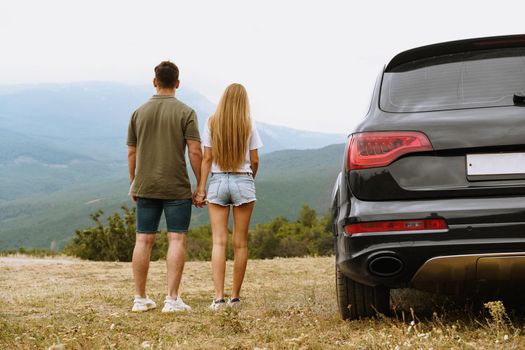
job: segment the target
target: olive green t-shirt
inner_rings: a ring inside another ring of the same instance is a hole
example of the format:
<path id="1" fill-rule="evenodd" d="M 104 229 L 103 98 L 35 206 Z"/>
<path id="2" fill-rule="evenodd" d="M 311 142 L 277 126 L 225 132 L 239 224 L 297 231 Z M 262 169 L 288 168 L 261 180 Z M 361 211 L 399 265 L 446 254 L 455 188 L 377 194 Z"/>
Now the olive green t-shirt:
<path id="1" fill-rule="evenodd" d="M 200 141 L 196 112 L 189 107 L 172 96 L 155 95 L 150 100 L 140 107 L 133 113 L 129 124 L 127 140 L 127 146 L 136 146 L 136 168 L 135 179 L 131 194 L 138 197 L 164 199 L 191 199 L 192 195 L 185 159 L 186 140 Z"/>

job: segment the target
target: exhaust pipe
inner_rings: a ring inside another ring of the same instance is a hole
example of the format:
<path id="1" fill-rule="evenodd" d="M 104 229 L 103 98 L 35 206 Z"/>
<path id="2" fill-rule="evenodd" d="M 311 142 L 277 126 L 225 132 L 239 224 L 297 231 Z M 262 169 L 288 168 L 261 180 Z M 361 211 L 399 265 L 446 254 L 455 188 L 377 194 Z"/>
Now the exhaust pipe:
<path id="1" fill-rule="evenodd" d="M 402 261 L 398 258 L 394 256 L 388 255 L 383 255 L 374 258 L 369 262 L 368 267 L 369 271 L 374 275 L 381 277 L 391 277 L 396 275 L 400 273 L 403 269 L 404 265 Z"/>

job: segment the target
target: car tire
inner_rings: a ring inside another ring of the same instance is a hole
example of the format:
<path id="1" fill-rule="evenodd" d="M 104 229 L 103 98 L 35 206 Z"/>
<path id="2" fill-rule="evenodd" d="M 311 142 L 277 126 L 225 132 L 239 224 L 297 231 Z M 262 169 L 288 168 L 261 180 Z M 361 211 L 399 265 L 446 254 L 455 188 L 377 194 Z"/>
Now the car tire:
<path id="1" fill-rule="evenodd" d="M 388 314 L 390 302 L 390 289 L 383 287 L 373 287 L 362 284 L 347 277 L 342 273 L 336 263 L 336 288 L 339 312 L 342 320 L 353 319 L 357 319 L 376 316 L 378 313 L 383 314 Z"/>

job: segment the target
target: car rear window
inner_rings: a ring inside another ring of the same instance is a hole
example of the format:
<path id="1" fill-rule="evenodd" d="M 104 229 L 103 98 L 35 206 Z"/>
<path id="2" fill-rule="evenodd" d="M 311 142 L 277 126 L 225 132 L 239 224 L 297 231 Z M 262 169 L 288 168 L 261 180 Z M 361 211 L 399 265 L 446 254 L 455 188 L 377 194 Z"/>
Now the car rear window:
<path id="1" fill-rule="evenodd" d="M 381 91 L 380 106 L 382 110 L 390 112 L 417 112 L 485 107 L 513 106 L 513 95 L 517 93 L 525 94 L 525 48 L 508 49 L 487 50 L 433 57 L 404 64 L 384 74 Z"/>

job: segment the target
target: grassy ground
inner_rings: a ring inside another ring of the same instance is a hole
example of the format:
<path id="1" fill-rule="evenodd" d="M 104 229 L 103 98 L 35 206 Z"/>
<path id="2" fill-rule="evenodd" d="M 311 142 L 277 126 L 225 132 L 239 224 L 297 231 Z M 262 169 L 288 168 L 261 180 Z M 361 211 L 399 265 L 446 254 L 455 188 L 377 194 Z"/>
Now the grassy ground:
<path id="1" fill-rule="evenodd" d="M 303 258 L 250 261 L 243 291 L 243 307 L 239 310 L 208 311 L 207 307 L 211 301 L 212 289 L 210 267 L 208 262 L 187 262 L 183 281 L 182 298 L 194 308 L 191 312 L 165 315 L 159 309 L 140 314 L 131 313 L 132 280 L 129 263 L 104 263 L 52 258 L 45 259 L 0 257 L 0 285 L 2 289 L 2 299 L 0 303 L 0 349 L 120 349 L 217 348 L 240 349 L 326 349 L 337 348 L 362 349 L 493 349 L 525 349 L 524 329 L 519 319 L 508 317 L 500 302 L 489 303 L 487 310 L 465 311 L 464 307 L 451 304 L 448 300 L 410 291 L 395 292 L 393 298 L 395 313 L 391 318 L 342 322 L 337 315 L 333 271 L 333 258 Z M 148 294 L 160 304 L 164 297 L 165 269 L 163 262 L 154 262 L 151 267 Z"/>

